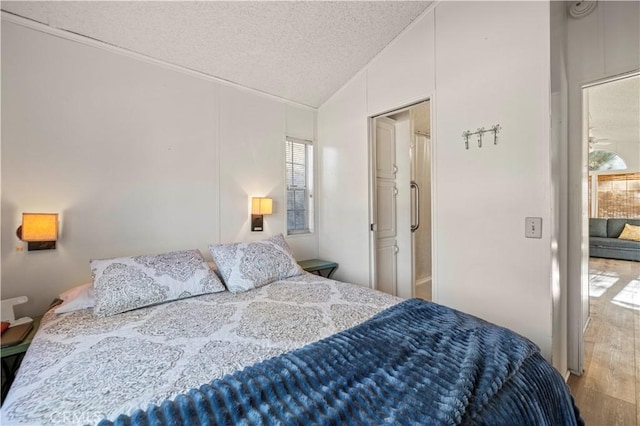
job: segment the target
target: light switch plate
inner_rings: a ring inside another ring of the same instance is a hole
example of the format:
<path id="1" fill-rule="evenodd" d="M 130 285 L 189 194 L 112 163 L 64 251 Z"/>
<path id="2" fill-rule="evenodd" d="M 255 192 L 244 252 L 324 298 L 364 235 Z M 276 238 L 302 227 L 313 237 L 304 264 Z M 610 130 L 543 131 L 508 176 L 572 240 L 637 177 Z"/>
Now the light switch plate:
<path id="1" fill-rule="evenodd" d="M 525 217 L 525 238 L 542 238 L 542 217 Z"/>

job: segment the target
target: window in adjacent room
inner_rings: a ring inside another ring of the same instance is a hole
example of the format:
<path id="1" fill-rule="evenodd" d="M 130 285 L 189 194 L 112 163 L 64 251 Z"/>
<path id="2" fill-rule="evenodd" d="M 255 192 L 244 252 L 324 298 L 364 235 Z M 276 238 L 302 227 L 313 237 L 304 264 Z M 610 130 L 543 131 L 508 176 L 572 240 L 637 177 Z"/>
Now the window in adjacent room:
<path id="1" fill-rule="evenodd" d="M 601 175 L 597 176 L 597 217 L 606 218 L 640 218 L 640 173 L 630 173 L 626 174 L 615 174 Z"/>
<path id="2" fill-rule="evenodd" d="M 287 196 L 287 231 L 288 235 L 294 234 L 311 233 L 313 228 L 313 145 L 311 141 L 287 137 L 286 140 L 286 174 Z"/>
<path id="3" fill-rule="evenodd" d="M 602 171 L 623 170 L 627 169 L 626 163 L 624 161 L 619 155 L 614 152 L 603 150 L 594 150 L 589 152 L 589 158 L 588 163 L 589 167 L 589 171 Z"/>

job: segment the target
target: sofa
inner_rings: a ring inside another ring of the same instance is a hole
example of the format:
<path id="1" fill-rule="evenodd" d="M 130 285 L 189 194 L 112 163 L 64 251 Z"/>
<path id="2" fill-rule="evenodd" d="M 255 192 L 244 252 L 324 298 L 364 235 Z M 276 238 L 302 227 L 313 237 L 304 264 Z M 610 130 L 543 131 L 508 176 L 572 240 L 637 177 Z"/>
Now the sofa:
<path id="1" fill-rule="evenodd" d="M 627 222 L 632 225 L 640 226 L 640 219 L 613 219 L 589 218 L 589 241 L 590 257 L 596 257 L 636 261 L 640 261 L 640 241 L 627 240 L 618 238 Z"/>

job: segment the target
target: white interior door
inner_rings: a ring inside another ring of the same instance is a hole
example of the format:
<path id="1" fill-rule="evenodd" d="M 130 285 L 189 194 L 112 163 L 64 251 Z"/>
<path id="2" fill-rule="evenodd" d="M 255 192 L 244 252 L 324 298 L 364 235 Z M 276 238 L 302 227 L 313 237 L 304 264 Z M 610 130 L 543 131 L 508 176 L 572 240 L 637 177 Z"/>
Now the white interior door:
<path id="1" fill-rule="evenodd" d="M 396 226 L 397 222 L 396 215 L 397 208 L 396 206 L 397 190 L 395 181 L 383 179 L 378 179 L 376 183 L 377 193 L 376 205 L 377 211 L 377 240 L 391 239 L 395 239 L 397 232 Z"/>
<path id="2" fill-rule="evenodd" d="M 376 179 L 386 179 L 395 181 L 397 169 L 396 164 L 395 120 L 384 117 L 380 117 L 375 120 L 376 124 L 376 139 L 375 143 L 376 159 Z"/>
<path id="3" fill-rule="evenodd" d="M 385 117 L 375 119 L 374 143 L 375 147 L 375 207 L 375 223 L 373 229 L 375 233 L 375 257 L 376 279 L 374 285 L 376 289 L 393 295 L 397 295 L 397 243 L 396 238 L 397 234 L 396 203 L 397 192 L 396 183 L 396 146 L 395 121 Z"/>
<path id="4" fill-rule="evenodd" d="M 404 298 L 418 296 L 431 300 L 431 164 L 429 133 L 430 129 L 430 107 L 428 102 L 424 102 L 373 120 L 372 156 L 371 161 L 372 227 L 371 252 L 373 288 Z M 416 294 L 416 284 L 420 284 L 420 294 Z"/>
<path id="5" fill-rule="evenodd" d="M 396 178 L 396 216 L 397 230 L 396 234 L 397 258 L 397 279 L 396 296 L 407 298 L 413 297 L 413 257 L 411 223 L 411 190 L 410 185 L 412 168 L 410 158 L 410 152 L 412 137 L 412 127 L 410 111 L 405 111 L 392 115 L 395 121 L 396 151 L 396 165 L 397 169 Z"/>
<path id="6" fill-rule="evenodd" d="M 377 283 L 377 290 L 394 295 L 397 293 L 397 263 L 396 259 L 397 255 L 397 247 L 394 239 L 387 238 L 385 239 L 379 239 L 376 244 Z"/>

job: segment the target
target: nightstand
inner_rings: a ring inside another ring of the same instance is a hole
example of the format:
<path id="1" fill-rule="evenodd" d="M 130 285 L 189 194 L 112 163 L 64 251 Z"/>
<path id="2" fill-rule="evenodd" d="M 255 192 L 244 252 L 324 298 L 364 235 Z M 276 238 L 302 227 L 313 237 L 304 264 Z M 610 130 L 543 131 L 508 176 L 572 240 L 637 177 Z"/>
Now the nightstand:
<path id="1" fill-rule="evenodd" d="M 333 274 L 338 267 L 338 263 L 323 260 L 319 259 L 311 259 L 298 262 L 299 265 L 306 271 L 327 278 L 331 278 Z"/>
<path id="2" fill-rule="evenodd" d="M 2 369 L 2 375 L 1 398 L 3 401 L 14 379 L 23 357 L 31 343 L 32 340 L 35 335 L 40 323 L 41 317 L 35 317 L 33 321 L 33 327 L 22 342 L 16 345 L 0 348 L 1 363 Z"/>

